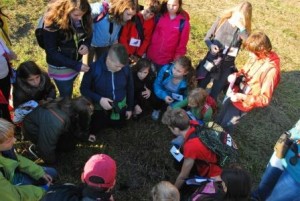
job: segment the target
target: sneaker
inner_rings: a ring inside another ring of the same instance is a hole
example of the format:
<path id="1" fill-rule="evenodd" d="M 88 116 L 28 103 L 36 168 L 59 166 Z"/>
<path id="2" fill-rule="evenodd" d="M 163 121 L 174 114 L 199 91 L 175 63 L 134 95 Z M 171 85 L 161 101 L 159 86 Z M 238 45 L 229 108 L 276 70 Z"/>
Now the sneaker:
<path id="1" fill-rule="evenodd" d="M 153 110 L 152 115 L 151 116 L 154 121 L 157 121 L 158 120 L 160 116 L 160 112 L 162 111 L 158 110 Z"/>
<path id="2" fill-rule="evenodd" d="M 33 145 L 30 145 L 28 149 L 29 149 L 29 151 L 31 154 L 35 159 L 39 159 L 38 152 L 37 152 L 35 144 L 31 144 Z"/>

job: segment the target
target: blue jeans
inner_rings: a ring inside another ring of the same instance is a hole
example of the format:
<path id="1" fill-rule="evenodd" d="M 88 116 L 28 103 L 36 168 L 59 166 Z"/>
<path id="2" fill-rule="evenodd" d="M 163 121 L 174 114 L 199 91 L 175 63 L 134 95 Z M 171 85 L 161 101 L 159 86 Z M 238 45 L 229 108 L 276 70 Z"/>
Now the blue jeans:
<path id="1" fill-rule="evenodd" d="M 278 180 L 271 194 L 266 200 L 267 201 L 281 201 L 285 200 L 290 201 L 300 201 L 300 195 L 299 197 L 300 187 L 300 183 L 297 183 L 288 172 L 289 171 L 284 171 Z"/>
<path id="2" fill-rule="evenodd" d="M 269 164 L 268 165 L 264 173 L 257 189 L 253 192 L 252 193 L 252 197 L 256 199 L 257 200 L 266 200 L 266 198 L 268 198 L 272 192 L 280 176 L 281 176 L 283 172 L 284 171 L 280 169 Z"/>
<path id="3" fill-rule="evenodd" d="M 36 185 L 45 188 L 45 183 L 41 182 L 38 181 L 34 179 L 28 175 L 24 173 L 20 172 L 18 173 L 16 173 L 13 179 L 13 185 L 19 185 L 17 186 L 24 185 L 33 185 L 38 184 Z M 53 179 L 57 177 L 57 173 L 56 169 L 49 167 L 43 167 L 44 170 L 46 174 L 50 175 Z M 46 188 L 45 190 L 47 190 Z"/>
<path id="4" fill-rule="evenodd" d="M 76 75 L 73 79 L 69 80 L 55 80 L 54 78 L 54 81 L 58 89 L 60 96 L 61 97 L 70 97 L 71 99 L 73 91 L 73 85 L 75 78 L 76 80 Z"/>
<path id="5" fill-rule="evenodd" d="M 234 132 L 234 126 L 239 123 L 240 119 L 248 113 L 246 113 L 241 111 L 234 106 L 229 98 L 227 98 L 224 103 L 223 102 L 222 108 L 218 116 L 217 117 L 216 122 L 224 128 L 227 132 L 232 133 Z"/>

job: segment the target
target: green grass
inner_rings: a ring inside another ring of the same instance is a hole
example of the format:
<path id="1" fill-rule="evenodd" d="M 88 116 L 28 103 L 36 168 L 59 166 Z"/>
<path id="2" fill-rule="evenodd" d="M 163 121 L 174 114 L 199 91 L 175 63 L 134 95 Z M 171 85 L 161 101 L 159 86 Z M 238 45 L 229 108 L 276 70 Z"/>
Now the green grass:
<path id="1" fill-rule="evenodd" d="M 237 127 L 234 137 L 239 147 L 242 163 L 252 176 L 254 185 L 258 182 L 272 152 L 276 140 L 282 132 L 291 127 L 299 117 L 300 111 L 300 74 L 299 70 L 300 60 L 298 49 L 300 45 L 299 37 L 300 23 L 300 3 L 296 0 L 252 0 L 253 10 L 253 29 L 261 29 L 268 34 L 272 42 L 274 50 L 278 53 L 281 59 L 281 82 L 274 94 L 271 104 L 267 108 L 256 109 L 248 114 Z M 103 152 L 109 154 L 116 159 L 118 166 L 118 178 L 116 189 L 116 200 L 150 200 L 149 193 L 152 186 L 159 181 L 165 179 L 174 182 L 177 174 L 172 167 L 172 161 L 169 153 L 171 134 L 161 123 L 151 121 L 149 116 L 137 122 L 128 121 L 129 126 L 120 130 L 109 129 L 100 134 L 96 143 L 92 145 L 85 143 L 79 144 L 74 152 L 63 154 L 56 167 L 61 175 L 61 182 L 71 182 L 78 183 L 84 163 L 92 154 Z M 45 9 L 46 1 L 38 0 L 33 1 L 25 0 L 2 0 L 1 7 L 6 7 L 6 13 L 10 16 L 11 37 L 14 44 L 13 48 L 18 55 L 19 61 L 14 63 L 15 66 L 24 61 L 30 59 L 34 60 L 46 70 L 45 55 L 43 50 L 38 47 L 33 34 L 38 19 Z M 192 59 L 194 65 L 198 64 L 199 60 L 205 55 L 207 49 L 203 41 L 205 34 L 221 11 L 238 3 L 237 0 L 218 1 L 202 0 L 184 0 L 184 8 L 189 12 L 191 19 L 191 33 L 188 48 L 188 54 Z M 243 50 L 236 61 L 240 69 L 248 55 Z M 19 142 L 18 147 L 21 152 L 28 144 Z M 77 96 L 79 83 L 77 83 L 75 90 Z"/>

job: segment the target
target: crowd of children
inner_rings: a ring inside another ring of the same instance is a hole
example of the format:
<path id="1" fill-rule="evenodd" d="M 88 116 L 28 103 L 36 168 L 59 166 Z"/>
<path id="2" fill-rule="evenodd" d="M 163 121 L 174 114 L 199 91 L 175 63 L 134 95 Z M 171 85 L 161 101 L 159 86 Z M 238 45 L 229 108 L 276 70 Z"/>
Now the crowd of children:
<path id="1" fill-rule="evenodd" d="M 167 181 L 160 181 L 151 191 L 154 201 L 168 200 L 176 201 L 188 199 L 195 200 L 246 200 L 250 198 L 251 184 L 250 175 L 239 167 L 224 169 L 218 162 L 218 154 L 205 145 L 195 134 L 198 128 L 213 121 L 221 125 L 227 133 L 234 133 L 234 127 L 245 114 L 253 109 L 269 105 L 272 95 L 280 80 L 280 70 L 279 57 L 272 50 L 271 41 L 263 31 L 251 31 L 252 5 L 245 1 L 226 11 L 211 27 L 204 38 L 209 50 L 195 71 L 190 58 L 186 56 L 190 30 L 189 14 L 184 10 L 182 0 L 146 0 L 142 8 L 133 0 L 105 0 L 90 4 L 87 0 L 53 0 L 48 3 L 43 19 L 42 40 L 48 66 L 48 75 L 33 61 L 26 61 L 20 64 L 15 75 L 10 65 L 11 60 L 16 59 L 7 32 L 6 15 L 0 10 L 1 29 L 0 44 L 0 180 L 3 184 L 0 188 L 1 195 L 6 196 L 4 200 L 59 200 L 61 195 L 84 198 L 83 200 L 114 200 L 112 190 L 116 182 L 117 164 L 110 156 L 103 154 L 94 155 L 86 163 L 81 178 L 84 184 L 79 186 L 70 185 L 50 186 L 57 175 L 56 170 L 49 167 L 42 167 L 15 153 L 13 145 L 15 141 L 12 121 L 21 127 L 24 137 L 33 143 L 29 150 L 48 164 L 55 163 L 60 151 L 69 151 L 75 148 L 77 140 L 88 140 L 95 143 L 98 132 L 108 127 L 122 128 L 128 119 L 137 119 L 149 111 L 153 120 L 158 121 L 163 112 L 162 123 L 168 126 L 176 138 L 177 147 L 174 153 L 181 170 L 173 185 Z M 257 190 L 252 193 L 252 198 L 259 200 L 279 200 L 279 190 L 287 180 L 293 183 L 293 193 L 299 190 L 299 142 L 299 122 L 291 132 L 295 141 L 287 153 L 288 158 L 282 164 L 272 157 L 261 184 Z M 241 47 L 249 52 L 249 58 L 244 67 L 238 71 L 234 63 Z M 80 71 L 84 73 L 80 87 L 81 97 L 72 98 L 73 84 Z M 189 185 L 186 180 L 195 174 L 207 179 L 202 187 Z M 13 120 L 9 113 L 9 93 L 12 82 L 13 86 L 13 104 L 15 112 Z M 227 91 L 221 107 L 217 112 L 218 97 L 221 91 Z M 216 191 L 208 196 L 201 197 L 201 193 L 209 188 L 211 184 Z M 213 85 L 209 91 L 206 87 L 213 78 Z M 269 178 L 274 175 L 278 176 L 275 181 Z M 56 86 L 60 97 L 56 98 Z M 291 201 L 296 196 L 290 195 Z M 266 188 L 269 183 L 272 188 Z"/>

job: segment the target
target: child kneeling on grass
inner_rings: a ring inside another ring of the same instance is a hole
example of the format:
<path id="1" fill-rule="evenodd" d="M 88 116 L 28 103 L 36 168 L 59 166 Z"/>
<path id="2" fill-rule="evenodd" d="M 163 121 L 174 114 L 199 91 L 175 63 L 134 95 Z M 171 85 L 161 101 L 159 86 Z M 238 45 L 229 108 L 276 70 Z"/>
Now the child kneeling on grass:
<path id="1" fill-rule="evenodd" d="M 61 185 L 52 186 L 44 197 L 41 201 L 63 201 L 68 200 L 94 201 L 115 201 L 111 192 L 115 185 L 116 181 L 116 162 L 109 156 L 105 154 L 96 154 L 91 157 L 86 163 L 81 177 L 83 184 L 76 186 L 72 184 L 68 183 Z"/>
<path id="2" fill-rule="evenodd" d="M 14 136 L 14 132 L 15 126 L 11 123 L 1 118 L 0 119 L 0 190 L 1 200 L 10 201 L 27 201 L 25 200 L 35 201 L 40 200 L 44 193 L 52 182 L 52 178 L 56 176 L 57 174 L 56 170 L 52 168 L 46 167 L 42 167 L 36 164 L 30 160 L 22 156 L 15 153 L 13 146 L 16 140 Z"/>
<path id="3" fill-rule="evenodd" d="M 183 109 L 168 109 L 164 114 L 162 118 L 162 123 L 168 126 L 172 132 L 176 137 L 180 136 L 184 138 L 184 143 L 180 146 L 183 150 L 183 164 L 180 172 L 176 180 L 175 185 L 179 190 L 184 185 L 187 178 L 191 176 L 198 175 L 203 177 L 214 178 L 219 178 L 222 170 L 217 164 L 217 158 L 216 154 L 203 144 L 203 142 L 198 138 L 190 138 L 192 134 L 197 130 L 193 125 L 198 124 L 198 122 L 193 120 L 190 121 L 188 116 Z M 193 167 L 197 168 L 195 172 L 192 171 Z"/>

